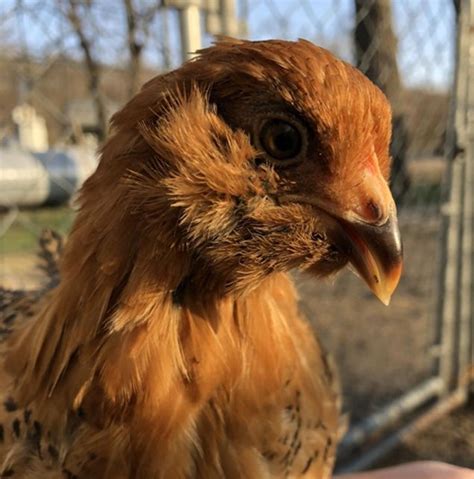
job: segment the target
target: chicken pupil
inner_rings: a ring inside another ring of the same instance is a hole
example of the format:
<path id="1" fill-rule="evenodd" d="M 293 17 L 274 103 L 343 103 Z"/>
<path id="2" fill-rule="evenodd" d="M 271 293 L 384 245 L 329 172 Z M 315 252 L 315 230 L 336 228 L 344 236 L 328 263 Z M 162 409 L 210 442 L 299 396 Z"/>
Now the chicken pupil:
<path id="1" fill-rule="evenodd" d="M 282 132 L 276 136 L 275 140 L 275 144 L 278 150 L 285 152 L 290 152 L 294 151 L 297 144 L 296 140 L 293 134 L 289 134 L 289 132 Z"/>
<path id="2" fill-rule="evenodd" d="M 279 159 L 288 159 L 293 157 L 299 153 L 301 148 L 301 138 L 299 133 L 292 125 L 280 120 L 274 120 L 266 124 L 263 130 L 262 143 L 269 154 L 273 157 Z"/>

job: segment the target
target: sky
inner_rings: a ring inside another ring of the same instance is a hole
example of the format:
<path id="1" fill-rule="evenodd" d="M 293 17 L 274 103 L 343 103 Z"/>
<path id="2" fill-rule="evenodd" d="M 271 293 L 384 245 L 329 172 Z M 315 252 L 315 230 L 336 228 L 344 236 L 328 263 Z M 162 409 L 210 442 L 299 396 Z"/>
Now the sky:
<path id="1" fill-rule="evenodd" d="M 398 59 L 403 81 L 407 87 L 426 87 L 436 90 L 446 90 L 453 80 L 455 49 L 454 24 L 454 13 L 451 0 L 392 0 L 394 27 L 398 40 Z M 331 50 L 347 60 L 352 61 L 352 33 L 354 25 L 354 15 L 353 0 L 246 0 L 248 7 L 247 25 L 250 39 L 279 38 L 295 39 L 306 38 Z M 71 56 L 81 58 L 76 39 L 71 36 L 52 8 L 53 2 L 49 0 L 0 0 L 0 41 L 13 45 L 17 52 L 39 57 L 46 51 L 50 53 L 63 52 Z M 88 32 L 96 41 L 96 53 L 101 60 L 110 63 L 125 64 L 127 51 L 125 47 L 124 18 L 118 0 L 95 0 L 94 28 Z M 180 64 L 180 48 L 177 12 L 172 12 L 158 16 L 152 26 L 148 46 L 145 51 L 145 60 L 151 67 L 158 67 L 163 64 L 165 51 L 172 68 Z M 147 6 L 156 0 L 135 0 L 135 4 Z M 20 15 L 15 8 L 19 4 L 23 5 L 25 13 Z M 242 13 L 245 0 L 237 0 Z M 204 45 L 212 41 L 208 35 L 203 38 Z M 163 48 L 165 42 L 168 48 Z"/>
<path id="2" fill-rule="evenodd" d="M 454 29 L 455 19 L 451 0 L 392 0 L 394 27 L 398 40 L 398 60 L 403 79 L 407 86 L 422 86 L 429 85 L 436 89 L 444 89 L 452 82 L 454 67 L 455 46 Z M 277 37 L 293 39 L 300 37 L 306 38 L 330 49 L 347 60 L 352 61 L 352 34 L 354 26 L 354 13 L 353 0 L 309 0 L 305 1 L 265 0 L 250 1 L 252 8 L 249 24 L 250 36 L 255 39 Z"/>

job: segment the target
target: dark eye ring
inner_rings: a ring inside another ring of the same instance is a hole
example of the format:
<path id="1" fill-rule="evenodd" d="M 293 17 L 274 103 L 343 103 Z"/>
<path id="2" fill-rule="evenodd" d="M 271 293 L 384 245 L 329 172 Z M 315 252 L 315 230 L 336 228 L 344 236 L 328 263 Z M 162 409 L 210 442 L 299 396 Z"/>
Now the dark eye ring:
<path id="1" fill-rule="evenodd" d="M 297 127 L 287 121 L 278 119 L 270 119 L 264 122 L 261 128 L 259 136 L 259 141 L 261 146 L 270 157 L 278 161 L 292 160 L 300 154 L 303 148 L 303 139 L 301 133 Z"/>

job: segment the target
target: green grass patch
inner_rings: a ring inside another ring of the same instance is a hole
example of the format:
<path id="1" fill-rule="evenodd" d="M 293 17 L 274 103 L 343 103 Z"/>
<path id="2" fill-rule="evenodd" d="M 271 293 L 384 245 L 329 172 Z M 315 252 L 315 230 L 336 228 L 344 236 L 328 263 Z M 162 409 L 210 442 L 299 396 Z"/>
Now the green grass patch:
<path id="1" fill-rule="evenodd" d="M 23 253 L 27 253 L 36 252 L 38 248 L 38 238 L 44 228 L 50 228 L 64 235 L 69 231 L 74 217 L 74 213 L 72 209 L 67 207 L 47 207 L 39 209 L 30 209 L 20 210 L 12 223 L 0 238 L 0 254 Z"/>

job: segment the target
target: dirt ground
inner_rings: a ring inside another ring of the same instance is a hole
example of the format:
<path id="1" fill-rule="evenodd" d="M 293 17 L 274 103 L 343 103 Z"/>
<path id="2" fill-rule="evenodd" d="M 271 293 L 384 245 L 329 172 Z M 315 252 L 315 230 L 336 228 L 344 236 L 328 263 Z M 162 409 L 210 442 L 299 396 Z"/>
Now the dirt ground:
<path id="1" fill-rule="evenodd" d="M 435 325 L 436 288 L 439 221 L 435 215 L 428 211 L 422 216 L 418 210 L 417 215 L 402 214 L 400 219 L 405 251 L 405 270 L 399 287 L 389 308 L 379 303 L 355 275 L 349 272 L 342 273 L 333 281 L 320 282 L 297 273 L 295 279 L 300 293 L 301 307 L 328 349 L 335 358 L 341 373 L 345 402 L 344 409 L 349 412 L 352 422 L 360 420 L 431 375 L 433 369 Z M 429 429 L 400 447 L 384 460 L 383 465 L 395 464 L 413 460 L 441 460 L 462 466 L 474 468 L 474 403 L 470 403 L 463 408 L 440 420 Z M 34 258 L 32 254 L 0 255 L 0 285 L 24 288 L 32 287 L 40 278 L 33 268 Z"/>
<path id="2" fill-rule="evenodd" d="M 442 461 L 474 469 L 474 403 L 472 400 L 464 407 L 454 412 L 433 425 L 432 427 L 407 443 L 400 446 L 379 465 L 394 465 L 406 462 L 418 460 L 435 460 Z"/>

